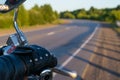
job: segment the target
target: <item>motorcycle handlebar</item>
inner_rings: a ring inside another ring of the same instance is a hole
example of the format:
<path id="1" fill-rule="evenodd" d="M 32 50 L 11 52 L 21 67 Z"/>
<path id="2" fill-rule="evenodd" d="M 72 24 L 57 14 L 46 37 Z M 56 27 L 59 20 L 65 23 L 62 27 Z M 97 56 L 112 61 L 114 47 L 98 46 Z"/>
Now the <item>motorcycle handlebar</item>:
<path id="1" fill-rule="evenodd" d="M 53 68 L 51 69 L 47 69 L 41 72 L 40 76 L 39 77 L 37 76 L 32 76 L 28 77 L 28 79 L 26 80 L 52 80 L 53 76 L 53 72 L 60 74 L 64 76 L 66 76 L 74 79 L 75 80 L 82 80 L 80 76 L 74 71 L 70 71 L 62 69 L 57 68 Z"/>

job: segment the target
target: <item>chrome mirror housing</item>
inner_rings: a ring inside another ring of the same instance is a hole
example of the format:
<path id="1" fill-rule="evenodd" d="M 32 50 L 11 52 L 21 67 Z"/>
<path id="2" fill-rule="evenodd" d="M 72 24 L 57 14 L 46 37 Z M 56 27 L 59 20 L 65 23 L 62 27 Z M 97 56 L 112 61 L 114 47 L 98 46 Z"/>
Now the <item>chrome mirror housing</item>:
<path id="1" fill-rule="evenodd" d="M 10 11 L 14 9 L 15 8 L 19 7 L 22 3 L 26 1 L 27 0 L 0 0 L 0 13 L 5 13 Z"/>

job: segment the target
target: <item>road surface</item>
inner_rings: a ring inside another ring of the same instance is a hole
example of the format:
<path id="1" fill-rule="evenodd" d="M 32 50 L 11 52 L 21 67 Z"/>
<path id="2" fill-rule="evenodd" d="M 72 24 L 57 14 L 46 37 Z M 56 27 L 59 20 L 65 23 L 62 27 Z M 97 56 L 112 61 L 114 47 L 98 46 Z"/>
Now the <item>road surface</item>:
<path id="1" fill-rule="evenodd" d="M 87 65 L 91 57 L 91 52 L 86 49 L 93 50 L 94 52 L 96 45 L 96 41 L 92 41 L 94 38 L 98 36 L 99 29 L 100 25 L 100 23 L 91 21 L 79 20 L 71 20 L 71 22 L 67 24 L 63 24 L 55 27 L 46 29 L 33 31 L 29 32 L 26 32 L 25 35 L 26 35 L 28 39 L 30 44 L 37 44 L 42 46 L 48 49 L 51 53 L 55 54 L 58 59 L 58 67 L 63 68 L 68 70 L 72 70 L 77 71 L 77 72 L 81 77 L 84 76 L 85 76 L 86 72 Z M 54 80 L 73 80 L 70 78 L 59 75 L 55 75 L 54 78 Z M 0 37 L 0 45 L 2 45 L 7 40 L 7 36 L 9 35 L 4 36 Z"/>

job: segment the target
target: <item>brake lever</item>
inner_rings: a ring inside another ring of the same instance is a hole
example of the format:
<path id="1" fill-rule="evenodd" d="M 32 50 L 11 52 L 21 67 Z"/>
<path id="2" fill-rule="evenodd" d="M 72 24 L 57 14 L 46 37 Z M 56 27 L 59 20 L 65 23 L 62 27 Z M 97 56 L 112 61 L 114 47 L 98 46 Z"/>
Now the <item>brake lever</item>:
<path id="1" fill-rule="evenodd" d="M 53 68 L 52 71 L 56 73 L 61 74 L 61 75 L 73 78 L 75 80 L 82 80 L 82 78 L 74 71 L 70 71 L 58 68 Z"/>

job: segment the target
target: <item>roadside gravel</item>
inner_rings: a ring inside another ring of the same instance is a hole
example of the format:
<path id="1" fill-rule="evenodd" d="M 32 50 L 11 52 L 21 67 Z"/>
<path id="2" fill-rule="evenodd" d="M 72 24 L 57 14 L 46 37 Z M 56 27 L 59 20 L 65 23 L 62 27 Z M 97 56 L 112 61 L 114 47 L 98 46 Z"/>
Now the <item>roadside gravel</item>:
<path id="1" fill-rule="evenodd" d="M 88 67 L 86 68 L 88 68 L 84 76 L 83 75 L 83 80 L 120 80 L 120 38 L 116 32 L 112 29 L 108 26 L 110 25 L 100 25 L 102 26 L 99 31 L 99 35 L 95 37 L 97 38 L 94 39 L 95 42 L 96 40 L 96 47 L 95 51 L 93 51 L 92 57 L 90 58 L 92 58 L 90 62 L 88 63 Z"/>

